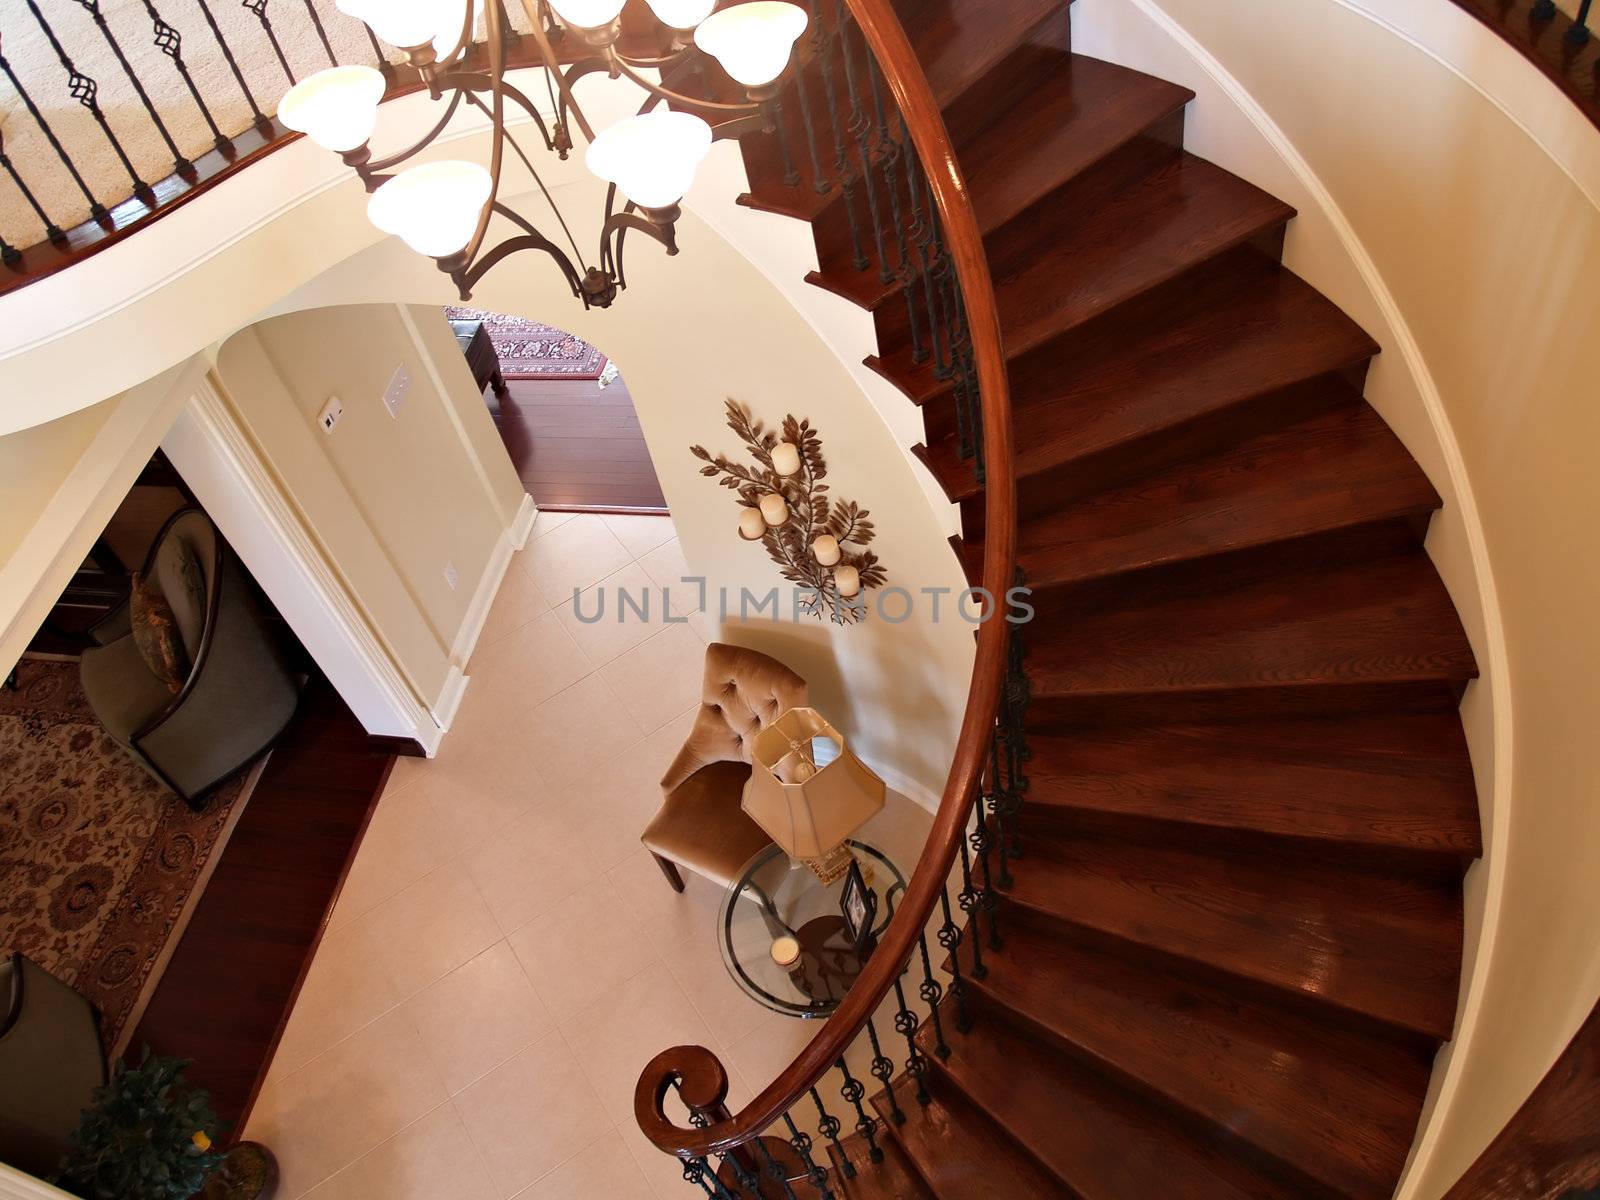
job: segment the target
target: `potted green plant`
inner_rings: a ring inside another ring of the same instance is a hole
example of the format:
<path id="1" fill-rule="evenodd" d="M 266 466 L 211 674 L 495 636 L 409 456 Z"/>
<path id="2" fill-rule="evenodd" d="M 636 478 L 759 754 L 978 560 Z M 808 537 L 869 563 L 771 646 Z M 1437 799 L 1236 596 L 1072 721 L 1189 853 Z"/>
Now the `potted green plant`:
<path id="1" fill-rule="evenodd" d="M 85 1200 L 188 1200 L 202 1191 L 221 1200 L 259 1200 L 269 1194 L 276 1179 L 275 1165 L 265 1148 L 247 1142 L 225 1154 L 212 1147 L 220 1126 L 206 1090 L 190 1085 L 184 1077 L 189 1061 L 152 1054 L 147 1047 L 137 1067 L 118 1062 L 108 1083 L 96 1089 L 71 1138 L 73 1147 L 62 1163 L 58 1184 Z"/>

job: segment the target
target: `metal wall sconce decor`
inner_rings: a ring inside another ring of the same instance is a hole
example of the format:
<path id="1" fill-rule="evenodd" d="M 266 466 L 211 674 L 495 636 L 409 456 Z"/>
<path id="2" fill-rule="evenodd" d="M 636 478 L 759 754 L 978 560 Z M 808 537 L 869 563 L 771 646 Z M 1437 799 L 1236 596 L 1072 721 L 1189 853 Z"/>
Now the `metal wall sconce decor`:
<path id="1" fill-rule="evenodd" d="M 744 443 L 756 465 L 747 466 L 693 444 L 690 452 L 705 463 L 699 470 L 736 493 L 741 504 L 737 530 L 744 540 L 760 541 L 786 580 L 805 589 L 798 601 L 798 610 L 840 624 L 856 623 L 865 616 L 864 591 L 884 585 L 886 574 L 875 553 L 866 548 L 876 535 L 867 510 L 830 496 L 820 436 L 808 421 L 786 415 L 780 432 L 767 430 L 746 405 L 730 399 L 726 403 L 727 425 Z"/>

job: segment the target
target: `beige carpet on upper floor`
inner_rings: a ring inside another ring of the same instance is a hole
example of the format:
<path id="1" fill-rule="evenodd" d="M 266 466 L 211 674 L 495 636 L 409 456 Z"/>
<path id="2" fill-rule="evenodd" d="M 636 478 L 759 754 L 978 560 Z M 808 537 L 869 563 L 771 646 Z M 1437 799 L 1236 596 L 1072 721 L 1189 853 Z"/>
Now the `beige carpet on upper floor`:
<path id="1" fill-rule="evenodd" d="M 270 117 L 290 82 L 256 14 L 239 0 L 200 0 L 100 0 L 99 8 L 123 53 L 161 115 L 180 152 L 191 159 L 213 148 L 213 136 L 172 60 L 156 44 L 151 8 L 181 36 L 181 57 L 223 134 L 232 136 L 248 128 L 254 116 L 239 84 L 205 18 L 207 8 L 229 46 L 259 109 Z M 25 0 L 0 2 L 0 51 L 97 199 L 109 207 L 133 195 L 130 177 L 90 111 L 73 97 L 69 73 Z M 152 184 L 173 172 L 174 160 L 109 43 L 83 4 L 52 0 L 37 5 L 78 72 L 95 82 L 97 103 L 141 179 Z M 51 218 L 65 230 L 89 218 L 89 203 L 7 77 L 0 72 L 0 141 L 6 155 Z M 260 4 L 289 64 L 299 79 L 330 64 L 311 17 L 314 8 L 340 63 L 372 64 L 376 58 L 361 22 L 336 10 L 333 0 L 268 0 Z M 21 248 L 44 240 L 45 229 L 8 174 L 0 170 L 0 237 Z M 519 2 L 507 4 L 515 25 L 526 23 Z"/>

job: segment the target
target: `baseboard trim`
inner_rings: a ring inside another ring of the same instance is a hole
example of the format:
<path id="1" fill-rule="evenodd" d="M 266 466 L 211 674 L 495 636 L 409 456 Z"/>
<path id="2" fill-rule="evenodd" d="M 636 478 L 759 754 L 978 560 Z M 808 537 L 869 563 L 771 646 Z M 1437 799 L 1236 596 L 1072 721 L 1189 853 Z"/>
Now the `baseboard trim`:
<path id="1" fill-rule="evenodd" d="M 368 735 L 368 744 L 374 752 L 390 754 L 403 757 L 428 758 L 429 754 L 421 742 L 413 738 L 388 735 Z"/>
<path id="2" fill-rule="evenodd" d="M 522 550 L 527 544 L 540 509 L 535 503 L 532 496 L 525 493 L 516 516 L 513 521 L 509 533 L 514 550 Z"/>

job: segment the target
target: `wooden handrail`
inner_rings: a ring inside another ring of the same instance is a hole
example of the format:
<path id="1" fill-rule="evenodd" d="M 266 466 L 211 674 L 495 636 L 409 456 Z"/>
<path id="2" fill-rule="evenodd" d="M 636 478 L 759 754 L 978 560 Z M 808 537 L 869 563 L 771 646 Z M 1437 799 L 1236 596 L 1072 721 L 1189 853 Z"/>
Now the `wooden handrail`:
<path id="1" fill-rule="evenodd" d="M 967 186 L 937 102 L 909 41 L 888 0 L 847 0 L 888 84 L 924 167 L 965 304 L 980 394 L 986 481 L 983 586 L 993 598 L 989 619 L 979 627 L 974 668 L 952 765 L 930 835 L 900 906 L 863 971 L 823 1028 L 794 1061 L 738 1113 L 699 1129 L 681 1129 L 666 1117 L 662 1101 L 675 1082 L 698 1104 L 716 1093 L 720 1065 L 700 1046 L 665 1050 L 647 1066 L 635 1089 L 635 1115 L 642 1130 L 660 1150 L 686 1158 L 728 1152 L 758 1136 L 804 1097 L 844 1054 L 891 988 L 913 952 L 952 871 L 989 755 L 1007 662 L 1009 628 L 1000 605 L 1011 584 L 1015 549 L 1016 504 L 1009 391 L 999 316 L 984 247 Z"/>

